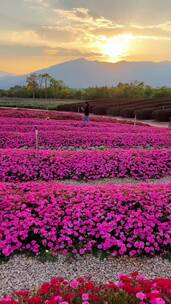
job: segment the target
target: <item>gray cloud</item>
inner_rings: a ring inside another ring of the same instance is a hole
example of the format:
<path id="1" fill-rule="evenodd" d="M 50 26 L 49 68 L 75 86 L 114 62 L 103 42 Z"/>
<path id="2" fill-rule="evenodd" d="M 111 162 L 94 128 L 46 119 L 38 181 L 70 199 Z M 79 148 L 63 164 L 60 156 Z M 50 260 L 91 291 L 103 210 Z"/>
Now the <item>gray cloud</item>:
<path id="1" fill-rule="evenodd" d="M 54 48 L 52 49 L 47 49 L 47 53 L 49 52 L 54 55 L 53 56 L 70 57 L 75 57 L 73 58 L 82 57 L 86 57 L 86 58 L 94 56 L 101 56 L 101 54 L 96 52 L 87 52 L 83 50 L 84 51 L 80 51 L 76 49 L 58 48 Z"/>
<path id="2" fill-rule="evenodd" d="M 26 57 L 37 56 L 41 56 L 45 54 L 45 47 L 32 47 L 17 45 L 2 45 L 1 43 L 0 48 L 0 56 L 3 57 L 21 57 L 19 56 Z"/>
<path id="3" fill-rule="evenodd" d="M 72 42 L 75 37 L 75 34 L 70 31 L 68 30 L 70 29 L 63 29 L 56 26 L 44 26 L 38 30 L 37 31 L 37 35 L 38 33 L 39 37 L 46 40 L 46 39 L 54 41 L 67 42 Z"/>
<path id="4" fill-rule="evenodd" d="M 131 33 L 136 36 L 149 37 L 149 39 L 153 37 L 163 38 L 170 39 L 171 37 L 171 30 L 163 27 L 162 29 L 162 25 L 158 26 L 144 27 L 143 26 L 141 27 L 134 25 L 126 25 L 122 27 L 106 28 L 97 28 L 91 31 L 92 34 L 97 35 L 104 35 L 108 37 L 113 37 L 113 36 L 122 34 L 127 33 Z"/>
<path id="5" fill-rule="evenodd" d="M 171 16 L 171 4 L 170 0 L 137 0 L 107 0 L 103 1 L 95 0 L 43 0 L 49 3 L 53 7 L 59 8 L 70 9 L 78 7 L 88 8 L 93 14 L 105 17 L 118 22 L 132 22 L 134 21 L 149 24 L 154 24 L 159 22 L 163 22 L 167 20 L 170 20 Z"/>
<path id="6" fill-rule="evenodd" d="M 38 9 L 33 8 L 30 2 L 29 2 L 25 0 L 6 0 L 4 1 L 0 1 L 0 29 L 9 30 L 16 30 L 20 29 L 24 30 L 38 29 L 43 23 L 44 25 L 44 16 L 41 10 L 40 3 L 39 4 Z"/>

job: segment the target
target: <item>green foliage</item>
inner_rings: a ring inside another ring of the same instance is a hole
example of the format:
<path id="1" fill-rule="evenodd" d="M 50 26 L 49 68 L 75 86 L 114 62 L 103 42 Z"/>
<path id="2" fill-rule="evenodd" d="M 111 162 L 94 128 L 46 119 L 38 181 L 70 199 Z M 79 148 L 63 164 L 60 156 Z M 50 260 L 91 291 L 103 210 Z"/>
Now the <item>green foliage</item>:
<path id="1" fill-rule="evenodd" d="M 28 91 L 32 93 L 33 98 L 35 98 L 35 96 L 36 92 L 39 87 L 38 82 L 38 76 L 36 74 L 32 74 L 28 76 L 26 81 L 27 85 L 27 87 L 26 87 Z"/>
<path id="2" fill-rule="evenodd" d="M 91 87 L 84 89 L 76 89 L 70 88 L 63 83 L 63 81 L 55 79 L 46 73 L 47 74 L 32 74 L 27 77 L 25 86 L 17 86 L 13 87 L 8 90 L 0 90 L 0 97 L 8 96 L 9 97 L 28 98 L 32 97 L 41 98 L 57 98 L 72 99 L 97 100 L 119 98 L 125 98 L 133 100 L 137 99 L 150 98 L 171 98 L 171 88 L 166 87 L 162 87 L 154 88 L 141 82 L 136 81 L 131 83 L 119 83 L 115 88 L 114 86 L 110 87 L 105 86 L 99 87 Z"/>

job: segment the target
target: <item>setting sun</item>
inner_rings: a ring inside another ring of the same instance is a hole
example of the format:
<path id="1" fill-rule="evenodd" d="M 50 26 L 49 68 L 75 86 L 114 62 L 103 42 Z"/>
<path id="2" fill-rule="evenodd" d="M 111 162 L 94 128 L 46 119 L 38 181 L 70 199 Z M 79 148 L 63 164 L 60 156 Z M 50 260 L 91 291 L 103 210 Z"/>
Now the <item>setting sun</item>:
<path id="1" fill-rule="evenodd" d="M 123 34 L 125 35 L 120 35 L 109 39 L 107 40 L 104 46 L 102 46 L 102 51 L 103 55 L 107 56 L 110 60 L 111 61 L 116 61 L 120 59 L 124 56 L 126 56 L 130 48 L 132 40 L 133 40 L 133 35 L 131 34 Z"/>

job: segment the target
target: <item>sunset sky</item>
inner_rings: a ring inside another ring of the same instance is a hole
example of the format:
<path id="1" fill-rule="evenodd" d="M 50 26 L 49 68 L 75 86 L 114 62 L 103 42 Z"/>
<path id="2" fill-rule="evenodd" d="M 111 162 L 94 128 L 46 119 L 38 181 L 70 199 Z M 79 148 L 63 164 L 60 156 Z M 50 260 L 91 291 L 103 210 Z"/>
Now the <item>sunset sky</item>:
<path id="1" fill-rule="evenodd" d="M 35 70 L 66 61 L 82 57 L 92 60 L 115 62 L 122 60 L 135 61 L 162 61 L 167 60 L 171 61 L 171 0 L 59 0 L 0 0 L 0 70 L 18 74 L 27 73 Z"/>

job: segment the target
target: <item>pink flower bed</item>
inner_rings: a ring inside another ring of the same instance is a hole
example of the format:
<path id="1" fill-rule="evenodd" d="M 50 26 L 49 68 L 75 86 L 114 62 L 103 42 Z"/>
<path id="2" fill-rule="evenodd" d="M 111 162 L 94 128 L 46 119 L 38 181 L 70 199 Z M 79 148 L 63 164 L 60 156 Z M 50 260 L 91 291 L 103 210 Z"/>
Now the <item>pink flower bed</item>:
<path id="1" fill-rule="evenodd" d="M 33 147 L 35 146 L 35 127 L 37 127 L 39 132 L 39 144 L 42 148 L 53 149 L 57 149 L 71 147 L 81 147 L 86 148 L 99 146 L 110 147 L 133 147 L 140 146 L 145 147 L 149 146 L 153 147 L 167 147 L 171 145 L 171 133 L 169 129 L 156 128 L 144 126 L 135 126 L 116 122 L 115 120 L 114 123 L 104 121 L 98 122 L 93 122 L 86 124 L 78 120 L 74 120 L 76 114 L 79 118 L 81 114 L 69 113 L 62 113 L 50 112 L 50 113 L 58 116 L 63 120 L 41 119 L 39 118 L 38 113 L 43 115 L 48 114 L 44 111 L 26 111 L 26 116 L 27 117 L 22 116 L 17 118 L 13 117 L 14 113 L 19 116 L 21 114 L 25 115 L 21 110 L 5 110 L 1 110 L 0 113 L 0 148 L 10 148 Z M 10 116 L 1 116 L 1 115 L 6 113 Z M 35 113 L 35 117 L 31 114 Z"/>
<path id="2" fill-rule="evenodd" d="M 100 146 L 112 148 L 113 147 L 135 147 L 139 146 L 144 147 L 171 147 L 171 133 L 160 134 L 148 132 L 142 133 L 131 133 L 128 131 L 127 133 L 107 132 L 101 132 L 75 131 L 64 131 L 58 130 L 53 132 L 45 131 L 39 131 L 39 146 L 48 149 L 58 149 L 70 147 L 81 148 L 98 147 Z M 31 147 L 35 147 L 35 132 L 20 133 L 18 132 L 5 132 L 0 131 L 0 148 L 12 148 Z"/>
<path id="3" fill-rule="evenodd" d="M 171 183 L 166 185 L 134 185 L 77 186 L 65 186 L 61 184 L 51 183 L 24 183 L 16 184 L 0 183 L 0 196 L 1 202 L 0 225 L 0 250 L 2 255 L 8 256 L 17 251 L 23 251 L 27 250 L 37 254 L 44 250 L 48 249 L 53 255 L 57 252 L 68 255 L 68 253 L 79 254 L 91 253 L 98 250 L 102 252 L 110 253 L 114 256 L 123 256 L 121 255 L 138 256 L 143 254 L 152 255 L 162 253 L 168 253 L 171 249 Z"/>
<path id="4" fill-rule="evenodd" d="M 82 115 L 78 113 L 64 112 L 50 111 L 33 109 L 29 110 L 25 109 L 11 109 L 1 108 L 0 111 L 0 116 L 3 117 L 25 118 L 44 118 L 61 120 L 66 119 L 81 120 Z M 111 122 L 111 119 L 110 120 Z"/>
<path id="5" fill-rule="evenodd" d="M 102 178 L 107 178 L 122 177 L 120 178 L 130 177 L 141 180 L 141 179 L 160 178 L 171 174 L 171 156 L 170 149 L 153 150 L 121 149 L 116 149 L 105 151 L 72 151 L 28 150 L 1 149 L 0 152 L 0 181 L 16 181 L 47 180 L 64 179 L 85 180 L 94 180 Z"/>
<path id="6" fill-rule="evenodd" d="M 171 133 L 169 129 L 149 127 L 145 126 L 137 126 L 129 125 L 129 129 L 127 124 L 118 123 L 96 122 L 85 123 L 81 121 L 75 121 L 70 119 L 66 120 L 52 120 L 33 118 L 20 118 L 4 117 L 0 117 L 0 131 L 21 132 L 30 132 L 35 130 L 36 125 L 40 131 L 55 131 L 62 130 L 67 131 L 65 130 L 76 131 L 86 131 L 90 132 L 92 131 L 97 132 L 126 133 L 130 132 L 131 133 L 138 133 L 142 132 L 143 133 L 148 132 L 157 134 L 162 133 L 163 135 Z"/>
<path id="7" fill-rule="evenodd" d="M 0 304 L 16 304 L 20 303 L 33 304 L 70 304 L 74 303 L 81 304 L 105 304 L 103 303 L 118 304 L 167 304 L 171 303 L 171 279 L 165 279 L 161 278 L 150 280 L 138 274 L 138 272 L 133 272 L 131 275 L 119 274 L 119 282 L 109 282 L 105 284 L 95 282 L 89 279 L 80 278 L 69 281 L 59 277 L 50 279 L 50 282 L 44 282 L 38 289 L 31 292 L 27 290 L 14 291 L 12 295 L 7 296 L 0 300 Z"/>
<path id="8" fill-rule="evenodd" d="M 49 111 L 43 110 L 37 110 L 17 109 L 12 109 L 0 108 L 0 117 L 4 117 L 33 118 L 43 118 L 50 119 L 63 120 L 67 119 L 78 120 L 82 120 L 83 118 L 83 114 L 76 113 L 70 112 Z M 94 121 L 101 122 L 109 122 L 113 123 L 118 122 L 118 120 L 113 118 L 102 116 L 95 115 L 91 115 L 91 119 Z M 124 121 L 121 123 L 126 124 L 124 123 L 132 125 L 134 123 L 129 121 Z M 141 123 L 137 123 L 137 125 L 146 125 L 142 123 Z"/>

